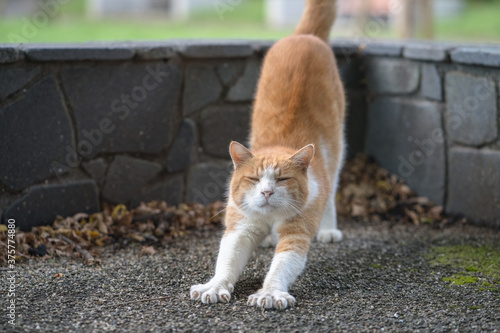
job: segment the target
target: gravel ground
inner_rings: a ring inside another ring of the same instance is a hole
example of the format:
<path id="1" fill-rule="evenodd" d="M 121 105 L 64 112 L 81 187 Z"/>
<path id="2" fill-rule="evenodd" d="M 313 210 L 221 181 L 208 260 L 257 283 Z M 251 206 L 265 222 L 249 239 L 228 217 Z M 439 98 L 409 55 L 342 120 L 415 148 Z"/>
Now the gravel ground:
<path id="1" fill-rule="evenodd" d="M 258 249 L 236 287 L 229 304 L 206 305 L 189 300 L 188 290 L 191 285 L 208 280 L 213 272 L 216 252 L 221 231 L 200 231 L 172 242 L 164 249 L 159 249 L 156 255 L 141 256 L 139 246 L 123 248 L 109 247 L 102 252 L 102 267 L 89 267 L 80 262 L 69 259 L 34 260 L 17 266 L 17 316 L 15 328 L 6 323 L 6 293 L 2 293 L 0 331 L 33 332 L 97 332 L 108 331 L 131 332 L 219 332 L 243 331 L 260 332 L 397 331 L 500 332 L 500 292 L 480 291 L 476 285 L 452 286 L 440 279 L 461 272 L 459 268 L 430 266 L 424 257 L 432 246 L 461 244 L 476 245 L 488 245 L 499 248 L 500 230 L 458 225 L 440 229 L 422 226 L 392 225 L 385 223 L 344 222 L 340 224 L 346 238 L 339 244 L 312 244 L 306 269 L 289 292 L 297 298 L 296 307 L 282 311 L 257 309 L 246 305 L 247 297 L 260 287 L 272 257 L 272 250 Z M 6 279 L 2 278 L 2 290 L 7 289 Z M 60 278 L 53 278 L 56 273 L 65 274 Z M 161 300 L 150 300 L 159 297 L 166 297 Z M 4 278 L 6 269 L 2 268 Z"/>

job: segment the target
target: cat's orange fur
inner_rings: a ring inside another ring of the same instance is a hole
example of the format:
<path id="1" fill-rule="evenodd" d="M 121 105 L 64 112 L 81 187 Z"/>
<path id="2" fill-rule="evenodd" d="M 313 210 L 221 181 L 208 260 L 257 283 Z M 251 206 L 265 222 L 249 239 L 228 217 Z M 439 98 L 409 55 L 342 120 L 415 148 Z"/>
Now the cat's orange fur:
<path id="1" fill-rule="evenodd" d="M 266 56 L 258 86 L 252 117 L 250 143 L 251 151 L 235 141 L 230 144 L 230 153 L 236 168 L 231 180 L 225 222 L 226 230 L 222 240 L 215 276 L 209 283 L 191 287 L 191 297 L 209 303 L 229 300 L 231 290 L 256 244 L 260 243 L 272 230 L 278 235 L 275 257 L 262 289 L 250 297 L 249 304 L 265 307 L 285 308 L 296 301 L 286 290 L 303 268 L 311 240 L 316 236 L 323 241 L 339 240 L 341 235 L 336 226 L 334 193 L 344 150 L 343 127 L 345 108 L 345 98 L 334 55 L 327 42 L 330 29 L 335 17 L 335 0 L 308 0 L 305 12 L 294 35 L 281 40 L 272 47 Z M 327 219 L 335 219 L 331 225 Z"/>

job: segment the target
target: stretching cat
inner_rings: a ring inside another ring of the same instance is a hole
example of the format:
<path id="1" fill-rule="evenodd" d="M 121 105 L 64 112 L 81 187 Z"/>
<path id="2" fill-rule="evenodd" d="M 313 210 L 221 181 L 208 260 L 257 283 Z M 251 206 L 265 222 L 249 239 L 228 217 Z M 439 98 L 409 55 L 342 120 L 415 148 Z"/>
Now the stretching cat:
<path id="1" fill-rule="evenodd" d="M 277 242 L 274 258 L 262 288 L 247 299 L 250 305 L 268 308 L 284 309 L 295 304 L 295 298 L 288 293 L 288 289 L 304 268 L 311 240 L 315 237 L 322 242 L 340 241 L 343 235 L 337 227 L 335 196 L 339 173 L 342 164 L 344 147 L 343 128 L 345 108 L 345 97 L 333 53 L 327 42 L 330 30 L 336 15 L 336 0 L 308 0 L 304 14 L 294 34 L 277 42 L 269 51 L 264 62 L 253 111 L 250 142 L 251 151 L 235 141 L 230 144 L 230 154 L 234 164 L 234 171 L 230 184 L 225 220 L 226 229 L 221 242 L 214 276 L 208 283 L 191 286 L 190 298 L 206 303 L 229 302 L 235 284 L 256 246 L 261 243 Z"/>

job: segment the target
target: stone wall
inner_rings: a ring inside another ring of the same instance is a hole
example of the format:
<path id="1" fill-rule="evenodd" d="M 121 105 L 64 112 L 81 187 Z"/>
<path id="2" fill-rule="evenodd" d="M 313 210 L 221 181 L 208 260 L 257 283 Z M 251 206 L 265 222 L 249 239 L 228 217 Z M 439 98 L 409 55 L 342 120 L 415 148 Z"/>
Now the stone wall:
<path id="1" fill-rule="evenodd" d="M 436 203 L 444 206 L 448 213 L 467 216 L 477 221 L 500 227 L 500 139 L 498 131 L 500 116 L 499 84 L 500 76 L 500 46 L 466 46 L 431 43 L 400 43 L 369 43 L 364 50 L 369 99 L 366 150 L 378 163 L 403 179 L 420 194 L 427 196 Z"/>
<path id="2" fill-rule="evenodd" d="M 272 42 L 233 41 L 229 42 L 197 41 L 169 42 L 102 43 L 69 45 L 0 45 L 0 212 L 4 220 L 13 217 L 21 228 L 51 222 L 56 216 L 98 211 L 102 202 L 119 203 L 135 206 L 142 201 L 161 199 L 171 204 L 196 201 L 206 203 L 223 198 L 227 176 L 232 172 L 227 149 L 230 140 L 246 141 L 252 100 L 262 59 Z M 332 41 L 347 94 L 349 116 L 346 128 L 350 156 L 365 150 L 383 166 L 404 179 L 422 195 L 427 195 L 451 213 L 463 214 L 492 225 L 500 226 L 500 143 L 498 133 L 499 110 L 498 91 L 500 52 L 498 48 L 476 48 L 437 44 L 400 44 L 372 43 L 364 45 L 344 40 Z"/>

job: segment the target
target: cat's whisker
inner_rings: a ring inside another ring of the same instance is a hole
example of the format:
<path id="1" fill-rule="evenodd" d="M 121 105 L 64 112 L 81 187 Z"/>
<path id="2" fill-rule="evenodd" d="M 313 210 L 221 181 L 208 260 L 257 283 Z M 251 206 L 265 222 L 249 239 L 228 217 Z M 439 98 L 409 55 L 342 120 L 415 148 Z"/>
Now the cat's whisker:
<path id="1" fill-rule="evenodd" d="M 226 211 L 226 208 L 222 209 L 222 210 L 218 212 L 209 219 L 209 221 L 213 221 L 211 220 L 220 214 Z"/>

